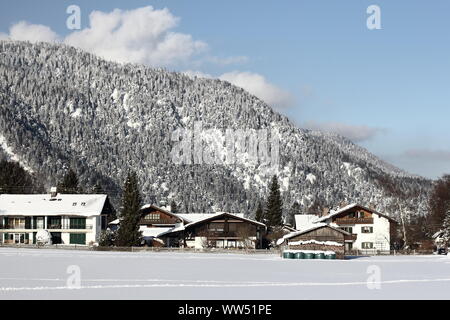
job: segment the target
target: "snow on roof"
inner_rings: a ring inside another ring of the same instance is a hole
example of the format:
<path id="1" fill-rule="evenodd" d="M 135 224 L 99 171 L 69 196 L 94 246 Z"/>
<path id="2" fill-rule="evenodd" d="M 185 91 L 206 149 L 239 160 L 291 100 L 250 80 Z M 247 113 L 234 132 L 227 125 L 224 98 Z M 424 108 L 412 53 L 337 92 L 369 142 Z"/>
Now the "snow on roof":
<path id="1" fill-rule="evenodd" d="M 306 229 L 319 219 L 320 218 L 316 215 L 308 214 L 297 214 L 296 213 L 295 218 L 296 229 L 301 231 L 302 229 Z"/>
<path id="2" fill-rule="evenodd" d="M 298 231 L 287 234 L 281 238 L 277 240 L 276 245 L 280 245 L 286 240 L 291 238 L 314 230 L 322 227 L 327 226 L 331 228 L 347 235 L 351 235 L 351 234 L 343 230 L 336 228 L 325 223 L 322 223 L 318 222 L 311 225 L 307 228 L 303 230 Z"/>
<path id="3" fill-rule="evenodd" d="M 217 217 L 224 214 L 236 217 L 237 218 L 253 223 L 259 224 L 260 225 L 265 226 L 265 224 L 259 222 L 254 220 L 249 219 L 244 217 L 244 214 L 235 214 L 223 212 L 217 212 L 219 213 L 198 214 L 175 214 L 177 215 L 188 221 L 188 223 L 184 226 L 187 227 L 193 225 L 211 218 Z"/>
<path id="4" fill-rule="evenodd" d="M 142 231 L 142 236 L 147 237 L 156 237 L 154 238 L 161 236 L 161 235 L 166 233 L 170 230 L 174 228 L 170 227 L 155 227 L 149 228 L 145 226 L 141 226 L 138 231 Z"/>
<path id="5" fill-rule="evenodd" d="M 432 238 L 435 239 L 441 237 L 443 233 L 443 230 L 440 230 L 438 231 L 432 235 Z"/>
<path id="6" fill-rule="evenodd" d="M 86 217 L 91 216 L 100 215 L 107 199 L 107 195 L 95 194 L 57 194 L 54 198 L 49 194 L 31 194 L 27 195 L 21 194 L 16 195 L 8 194 L 2 194 L 0 197 L 0 215 L 23 216 L 56 216 L 63 215 L 84 216 Z"/>
<path id="7" fill-rule="evenodd" d="M 374 213 L 378 215 L 394 222 L 396 222 L 394 219 L 386 215 L 376 211 L 377 210 L 370 209 L 356 203 L 352 203 L 352 204 L 346 206 L 338 209 L 339 210 L 331 210 L 329 214 L 317 220 L 317 222 L 322 222 L 335 216 L 352 208 L 356 207 L 360 207 L 366 210 Z"/>
<path id="8" fill-rule="evenodd" d="M 111 225 L 116 225 L 120 224 L 120 219 L 116 219 L 112 221 L 108 224 Z"/>
<path id="9" fill-rule="evenodd" d="M 188 222 L 188 223 L 200 221 L 207 219 L 216 215 L 224 213 L 225 212 L 219 212 L 217 213 L 177 213 L 176 215 L 182 218 Z M 244 218 L 244 214 L 240 213 L 235 213 L 237 214 L 232 214 L 239 217 Z"/>

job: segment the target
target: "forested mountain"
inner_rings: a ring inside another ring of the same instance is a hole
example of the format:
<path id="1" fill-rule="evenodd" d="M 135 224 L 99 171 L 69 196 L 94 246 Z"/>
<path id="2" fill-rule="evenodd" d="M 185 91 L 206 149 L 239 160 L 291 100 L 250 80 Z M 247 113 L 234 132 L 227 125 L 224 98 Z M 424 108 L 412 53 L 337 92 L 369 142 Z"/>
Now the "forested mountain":
<path id="1" fill-rule="evenodd" d="M 156 204 L 175 200 L 180 212 L 205 212 L 218 211 L 243 212 L 253 216 L 259 201 L 267 197 L 267 189 L 273 175 L 278 174 L 285 211 L 297 200 L 303 213 L 312 207 L 336 206 L 343 202 L 359 202 L 396 216 L 395 204 L 401 204 L 418 214 L 424 212 L 431 181 L 404 172 L 380 160 L 364 149 L 337 135 L 314 132 L 298 128 L 285 117 L 272 110 L 267 104 L 243 90 L 221 80 L 191 78 L 183 74 L 131 64 L 123 65 L 105 61 L 93 55 L 68 46 L 47 43 L 33 44 L 22 42 L 0 41 L 0 147 L 3 157 L 17 161 L 41 180 L 47 188 L 55 184 L 70 166 L 79 173 L 80 184 L 88 188 L 98 183 L 116 199 L 120 194 L 120 188 L 129 168 L 137 172 L 145 201 Z M 266 129 L 279 132 L 280 141 L 280 165 L 274 168 L 259 164 L 254 165 L 244 162 L 220 165 L 174 164 L 170 153 L 174 146 L 171 135 L 174 130 L 181 128 L 193 129 L 194 121 L 202 121 L 204 128 L 229 129 Z"/>

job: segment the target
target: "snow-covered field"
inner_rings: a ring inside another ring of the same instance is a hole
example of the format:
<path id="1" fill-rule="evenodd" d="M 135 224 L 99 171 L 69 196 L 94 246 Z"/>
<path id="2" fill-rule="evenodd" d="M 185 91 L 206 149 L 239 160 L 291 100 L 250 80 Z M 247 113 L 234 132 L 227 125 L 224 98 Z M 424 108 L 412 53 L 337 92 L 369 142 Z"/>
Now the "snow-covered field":
<path id="1" fill-rule="evenodd" d="M 39 249 L 0 248 L 0 299 L 232 299 L 450 299 L 450 259 L 445 256 L 394 256 L 366 257 L 343 261 L 335 260 L 285 260 L 275 255 L 250 254 L 162 253 L 143 252 L 139 253 L 82 251 Z M 80 288 L 74 289 L 67 286 L 78 284 L 78 271 L 81 279 Z"/>

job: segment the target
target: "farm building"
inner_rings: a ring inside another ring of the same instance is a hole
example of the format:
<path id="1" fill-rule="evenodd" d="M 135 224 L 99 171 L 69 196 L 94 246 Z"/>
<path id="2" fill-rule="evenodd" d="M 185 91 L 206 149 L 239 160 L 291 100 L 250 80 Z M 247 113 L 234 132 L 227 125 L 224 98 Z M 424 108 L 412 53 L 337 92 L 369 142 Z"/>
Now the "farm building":
<path id="1" fill-rule="evenodd" d="M 309 227 L 309 228 L 302 231 L 297 231 L 286 235 L 282 238 L 278 240 L 277 245 L 283 246 L 287 249 L 292 250 L 319 251 L 333 251 L 338 259 L 343 259 L 346 253 L 345 249 L 346 247 L 345 243 L 353 243 L 357 237 L 343 230 L 331 226 L 324 223 L 316 223 Z"/>
<path id="2" fill-rule="evenodd" d="M 391 238 L 395 233 L 396 221 L 390 217 L 375 210 L 355 203 L 332 211 L 327 215 L 320 217 L 317 215 L 295 215 L 296 224 L 296 228 L 301 231 L 309 228 L 317 224 L 325 223 L 333 227 L 338 228 L 355 236 L 355 242 L 346 242 L 346 251 L 356 250 L 367 253 L 384 252 L 388 252 L 391 248 Z"/>

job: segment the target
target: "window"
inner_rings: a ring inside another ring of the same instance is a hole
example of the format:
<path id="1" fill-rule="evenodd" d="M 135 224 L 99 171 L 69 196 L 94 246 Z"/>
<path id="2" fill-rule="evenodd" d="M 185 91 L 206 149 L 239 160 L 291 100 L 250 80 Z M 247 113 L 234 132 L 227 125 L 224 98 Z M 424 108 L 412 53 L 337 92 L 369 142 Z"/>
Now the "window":
<path id="1" fill-rule="evenodd" d="M 86 206 L 86 204 L 87 203 L 83 202 L 82 201 L 81 206 Z"/>
<path id="2" fill-rule="evenodd" d="M 209 231 L 214 231 L 223 232 L 224 230 L 224 223 L 218 223 L 212 222 L 214 223 L 210 223 L 208 226 Z"/>
<path id="3" fill-rule="evenodd" d="M 70 218 L 70 229 L 86 229 L 86 218 Z"/>
<path id="4" fill-rule="evenodd" d="M 59 216 L 52 216 L 47 218 L 47 228 L 50 229 L 61 229 L 61 217 Z"/>
<path id="5" fill-rule="evenodd" d="M 72 206 L 76 206 L 77 204 L 77 202 L 73 202 Z"/>
<path id="6" fill-rule="evenodd" d="M 160 220 L 160 214 L 158 213 L 150 213 L 152 214 L 147 214 L 144 219 L 147 220 L 156 221 Z"/>
<path id="7" fill-rule="evenodd" d="M 86 234 L 79 234 L 74 233 L 70 234 L 70 244 L 76 244 L 85 245 L 86 243 Z"/>
<path id="8" fill-rule="evenodd" d="M 351 234 L 353 233 L 353 227 L 341 227 L 341 230 L 345 231 Z"/>
<path id="9" fill-rule="evenodd" d="M 362 245 L 362 249 L 373 249 L 373 243 L 371 242 L 363 242 Z"/>
<path id="10" fill-rule="evenodd" d="M 362 226 L 361 228 L 361 232 L 364 233 L 373 233 L 373 227 L 369 226 Z"/>

